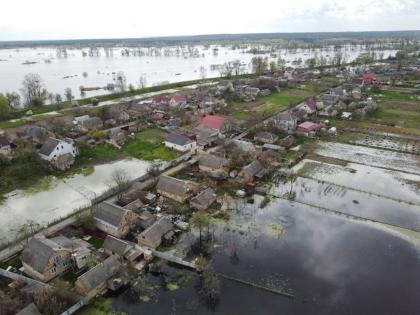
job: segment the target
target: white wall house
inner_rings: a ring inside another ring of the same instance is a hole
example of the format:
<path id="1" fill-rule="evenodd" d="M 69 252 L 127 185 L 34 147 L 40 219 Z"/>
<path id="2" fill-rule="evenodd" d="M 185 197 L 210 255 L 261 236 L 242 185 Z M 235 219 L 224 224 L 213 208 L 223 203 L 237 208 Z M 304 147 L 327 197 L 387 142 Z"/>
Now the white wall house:
<path id="1" fill-rule="evenodd" d="M 78 153 L 77 149 L 74 145 L 73 141 L 69 139 L 61 140 L 53 138 L 49 138 L 43 145 L 39 151 L 40 156 L 44 159 L 49 161 L 53 161 L 58 159 L 58 157 L 68 154 L 74 158 Z"/>
<path id="2" fill-rule="evenodd" d="M 187 137 L 183 135 L 175 133 L 171 133 L 166 139 L 165 142 L 165 146 L 169 148 L 173 149 L 177 151 L 182 152 L 192 151 L 196 149 L 196 141 L 194 141 Z"/>

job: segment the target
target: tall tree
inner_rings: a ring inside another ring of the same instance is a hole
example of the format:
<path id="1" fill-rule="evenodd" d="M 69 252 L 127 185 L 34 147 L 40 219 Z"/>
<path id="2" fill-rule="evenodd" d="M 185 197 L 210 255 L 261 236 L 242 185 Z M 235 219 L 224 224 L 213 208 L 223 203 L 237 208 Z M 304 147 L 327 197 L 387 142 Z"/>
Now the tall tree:
<path id="1" fill-rule="evenodd" d="M 200 246 L 201 248 L 202 240 L 202 232 L 204 228 L 208 228 L 208 227 L 210 223 L 209 216 L 206 212 L 202 211 L 198 211 L 193 214 L 190 220 L 190 222 L 191 226 L 198 229 L 199 231 L 199 236 Z"/>
<path id="2" fill-rule="evenodd" d="M 8 118 L 11 111 L 11 108 L 9 104 L 7 97 L 2 94 L 0 94 L 0 119 L 3 120 L 7 119 Z"/>
<path id="3" fill-rule="evenodd" d="M 74 98 L 74 96 L 73 96 L 71 88 L 67 88 L 64 90 L 64 94 L 66 101 L 71 102 Z"/>
<path id="4" fill-rule="evenodd" d="M 15 92 L 10 92 L 12 93 L 6 93 L 6 98 L 7 96 L 8 102 L 10 107 L 15 109 L 19 107 L 20 106 L 21 98 L 19 94 Z"/>
<path id="5" fill-rule="evenodd" d="M 129 184 L 129 178 L 127 172 L 122 169 L 117 169 L 112 172 L 111 177 L 111 181 L 109 185 L 111 189 L 114 189 L 115 193 L 116 193 L 118 202 L 120 202 L 122 199 L 124 191 L 128 188 Z"/>
<path id="6" fill-rule="evenodd" d="M 117 87 L 120 91 L 125 91 L 126 89 L 127 79 L 125 73 L 123 71 L 119 71 L 121 72 L 118 72 L 115 78 Z"/>
<path id="7" fill-rule="evenodd" d="M 39 74 L 35 74 L 31 73 L 26 75 L 25 75 L 24 79 L 22 82 L 23 87 L 22 87 L 21 91 L 24 97 L 25 97 L 25 101 L 26 105 L 32 105 L 33 102 L 38 98 L 37 102 L 45 96 L 44 82 Z"/>

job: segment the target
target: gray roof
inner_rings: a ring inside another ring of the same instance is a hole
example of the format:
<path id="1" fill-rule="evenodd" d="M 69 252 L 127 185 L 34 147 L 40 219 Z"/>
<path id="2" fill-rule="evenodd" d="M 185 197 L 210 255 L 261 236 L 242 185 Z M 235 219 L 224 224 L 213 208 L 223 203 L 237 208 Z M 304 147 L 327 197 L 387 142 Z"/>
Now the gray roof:
<path id="1" fill-rule="evenodd" d="M 0 147 L 9 146 L 10 144 L 10 143 L 7 138 L 3 137 L 0 137 Z"/>
<path id="2" fill-rule="evenodd" d="M 211 188 L 207 188 L 201 192 L 190 201 L 196 203 L 203 205 L 203 206 L 206 205 L 213 203 L 216 199 L 216 195 L 213 189 Z"/>
<path id="3" fill-rule="evenodd" d="M 105 240 L 103 244 L 103 248 L 112 252 L 120 256 L 123 256 L 132 246 L 127 242 L 123 240 L 116 238 L 112 236 L 108 235 Z"/>
<path id="4" fill-rule="evenodd" d="M 51 240 L 47 239 L 43 237 L 35 237 L 30 240 L 28 244 L 23 251 L 21 257 L 22 262 L 26 263 L 38 272 L 43 273 L 48 264 L 51 257 L 57 250 L 66 250 L 58 244 Z"/>
<path id="5" fill-rule="evenodd" d="M 45 155 L 45 156 L 49 156 L 57 146 L 60 142 L 58 139 L 53 138 L 49 138 L 42 146 L 40 150 L 39 149 L 39 153 Z"/>
<path id="6" fill-rule="evenodd" d="M 41 314 L 34 303 L 31 303 L 23 309 L 17 313 L 15 314 L 18 315 L 41 315 Z"/>
<path id="7" fill-rule="evenodd" d="M 207 167 L 214 169 L 219 169 L 229 164 L 229 162 L 227 159 L 223 158 L 214 155 L 208 154 L 204 154 L 206 155 L 201 156 L 199 161 L 199 165 Z"/>
<path id="8" fill-rule="evenodd" d="M 269 141 L 274 141 L 279 138 L 278 137 L 278 136 L 272 133 L 268 132 L 259 132 L 256 136 L 257 138 L 271 140 Z"/>
<path id="9" fill-rule="evenodd" d="M 158 244 L 160 243 L 163 236 L 167 233 L 173 229 L 173 225 L 171 221 L 166 217 L 162 217 L 156 222 L 151 226 L 142 232 L 139 236 L 144 239 L 148 240 L 153 243 Z"/>
<path id="10" fill-rule="evenodd" d="M 169 135 L 165 140 L 167 142 L 173 143 L 179 145 L 184 145 L 192 142 L 193 141 L 189 138 L 183 135 L 175 133 L 173 133 Z"/>
<path id="11" fill-rule="evenodd" d="M 287 111 L 283 112 L 279 114 L 275 117 L 275 119 L 280 120 L 286 120 L 288 121 L 293 120 L 291 121 L 296 120 L 296 119 L 290 111 Z"/>
<path id="12" fill-rule="evenodd" d="M 103 221 L 116 227 L 118 227 L 120 224 L 125 215 L 129 210 L 127 210 L 115 204 L 105 201 L 98 206 L 95 212 L 95 219 L 97 219 Z"/>
<path id="13" fill-rule="evenodd" d="M 26 129 L 26 134 L 31 137 L 35 139 L 39 139 L 46 135 L 47 132 L 45 128 L 37 126 L 31 126 Z"/>
<path id="14" fill-rule="evenodd" d="M 89 117 L 89 118 L 82 120 L 80 123 L 81 126 L 86 129 L 94 129 L 100 127 L 102 127 L 103 123 L 101 119 L 98 117 Z"/>
<path id="15" fill-rule="evenodd" d="M 134 211 L 139 209 L 145 206 L 143 202 L 139 199 L 137 199 L 133 201 L 124 206 L 123 208 L 126 209 Z"/>
<path id="16" fill-rule="evenodd" d="M 183 180 L 172 177 L 166 175 L 162 175 L 159 177 L 159 181 L 157 185 L 157 190 L 164 191 L 175 195 L 182 196 L 186 195 L 188 191 L 189 187 L 188 186 L 188 182 Z"/>
<path id="17" fill-rule="evenodd" d="M 91 244 L 81 239 L 75 238 L 76 239 L 71 239 L 65 236 L 61 235 L 49 239 L 52 241 L 56 243 L 56 244 L 69 251 L 77 251 L 77 250 L 91 247 Z"/>
<path id="18" fill-rule="evenodd" d="M 251 176 L 256 176 L 262 172 L 264 170 L 262 164 L 257 160 L 248 165 L 246 166 L 245 166 L 243 170 L 249 174 Z"/>
<path id="19" fill-rule="evenodd" d="M 100 263 L 78 278 L 78 280 L 85 290 L 87 292 L 91 291 L 102 283 L 106 281 L 112 277 L 120 271 L 122 264 L 118 260 L 118 256 L 114 255 L 109 257 L 104 261 Z"/>

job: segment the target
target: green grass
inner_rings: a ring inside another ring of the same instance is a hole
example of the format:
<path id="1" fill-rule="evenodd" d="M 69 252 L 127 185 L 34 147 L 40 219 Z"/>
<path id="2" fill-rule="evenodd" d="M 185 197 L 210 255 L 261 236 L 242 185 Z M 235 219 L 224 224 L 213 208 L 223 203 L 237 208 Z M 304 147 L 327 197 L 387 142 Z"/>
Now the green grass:
<path id="1" fill-rule="evenodd" d="M 393 92 L 383 91 L 378 93 L 370 92 L 367 94 L 372 95 L 377 95 L 379 94 L 383 96 L 383 99 L 393 100 L 406 101 L 413 101 L 418 100 L 417 97 L 417 95 L 413 95 L 405 93 L 399 92 Z"/>
<path id="2" fill-rule="evenodd" d="M 20 260 L 20 255 L 17 255 L 12 257 L 7 260 L 0 263 L 0 268 L 6 269 L 7 268 L 10 266 L 17 268 L 20 268 L 22 265 L 21 258 Z"/>
<path id="3" fill-rule="evenodd" d="M 22 119 L 17 119 L 12 122 L 13 121 L 4 121 L 0 122 L 0 128 L 3 129 L 14 128 L 22 126 L 26 124 L 26 121 Z"/>
<path id="4" fill-rule="evenodd" d="M 105 240 L 95 237 L 91 237 L 88 242 L 97 249 L 102 248 L 104 241 Z"/>
<path id="5" fill-rule="evenodd" d="M 110 315 L 123 314 L 125 313 L 121 313 L 113 312 L 112 307 L 112 299 L 110 298 L 105 298 L 101 297 L 101 298 L 96 299 L 91 303 L 83 308 L 76 314 L 81 315 Z"/>
<path id="6" fill-rule="evenodd" d="M 165 147 L 163 142 L 167 135 L 167 133 L 161 130 L 157 129 L 146 129 L 136 134 L 135 138 L 126 143 L 123 147 L 123 151 L 127 154 L 138 159 L 150 161 L 159 159 L 157 160 L 169 161 L 174 159 L 180 156 L 181 154 L 175 151 L 169 149 Z"/>
<path id="7" fill-rule="evenodd" d="M 121 159 L 128 156 L 124 152 L 118 151 L 116 148 L 109 144 L 102 144 L 92 147 L 88 146 L 84 146 L 79 150 L 80 152 L 76 159 L 74 167 L 81 167 L 88 166 L 94 164 L 100 163 L 104 163 L 116 160 Z"/>
<path id="8" fill-rule="evenodd" d="M 251 112 L 235 112 L 231 115 L 235 118 L 239 120 L 245 120 L 243 121 L 249 120 L 254 117 L 254 114 Z"/>

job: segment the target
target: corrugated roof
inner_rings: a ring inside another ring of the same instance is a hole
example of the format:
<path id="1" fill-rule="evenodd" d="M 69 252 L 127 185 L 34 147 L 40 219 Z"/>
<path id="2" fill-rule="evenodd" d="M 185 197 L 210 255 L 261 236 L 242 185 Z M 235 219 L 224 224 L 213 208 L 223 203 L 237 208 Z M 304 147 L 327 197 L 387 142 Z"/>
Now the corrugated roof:
<path id="1" fill-rule="evenodd" d="M 17 313 L 15 314 L 18 315 L 41 315 L 41 314 L 34 303 L 30 303 L 29 305 Z"/>
<path id="2" fill-rule="evenodd" d="M 95 212 L 95 218 L 117 227 L 119 226 L 121 222 L 128 210 L 125 209 L 115 204 L 109 202 L 104 202 L 100 203 Z"/>
<path id="3" fill-rule="evenodd" d="M 227 159 L 223 158 L 214 155 L 208 154 L 204 154 L 206 155 L 201 156 L 199 161 L 199 165 L 207 167 L 214 169 L 219 169 L 229 164 L 229 162 Z"/>
<path id="4" fill-rule="evenodd" d="M 105 240 L 103 244 L 103 248 L 112 252 L 120 256 L 123 256 L 132 246 L 127 242 L 123 240 L 116 238 L 112 236 L 108 235 Z"/>
<path id="5" fill-rule="evenodd" d="M 204 206 L 213 203 L 216 199 L 216 195 L 213 189 L 212 188 L 208 188 L 204 190 L 191 200 L 191 202 L 197 203 Z"/>
<path id="6" fill-rule="evenodd" d="M 186 195 L 188 191 L 188 183 L 185 181 L 172 177 L 166 175 L 162 175 L 159 177 L 159 181 L 157 185 L 157 190 L 164 191 L 175 195 L 182 196 Z"/>
<path id="7" fill-rule="evenodd" d="M 86 292 L 89 292 L 94 289 L 102 283 L 106 281 L 116 274 L 120 271 L 122 264 L 118 261 L 118 256 L 114 255 L 109 257 L 101 263 L 97 265 L 87 272 L 79 277 L 77 281 L 81 283 Z"/>
<path id="8" fill-rule="evenodd" d="M 160 244 L 162 237 L 167 233 L 173 229 L 173 225 L 171 221 L 166 217 L 162 217 L 156 222 L 151 226 L 142 232 L 139 236 L 141 238 L 149 241 L 153 243 L 154 244 Z"/>
<path id="9" fill-rule="evenodd" d="M 51 257 L 57 250 L 62 249 L 58 244 L 51 240 L 47 239 L 43 237 L 39 238 L 35 237 L 30 240 L 28 244 L 23 251 L 21 257 L 22 262 L 26 263 L 38 272 L 43 273 L 48 264 Z"/>

